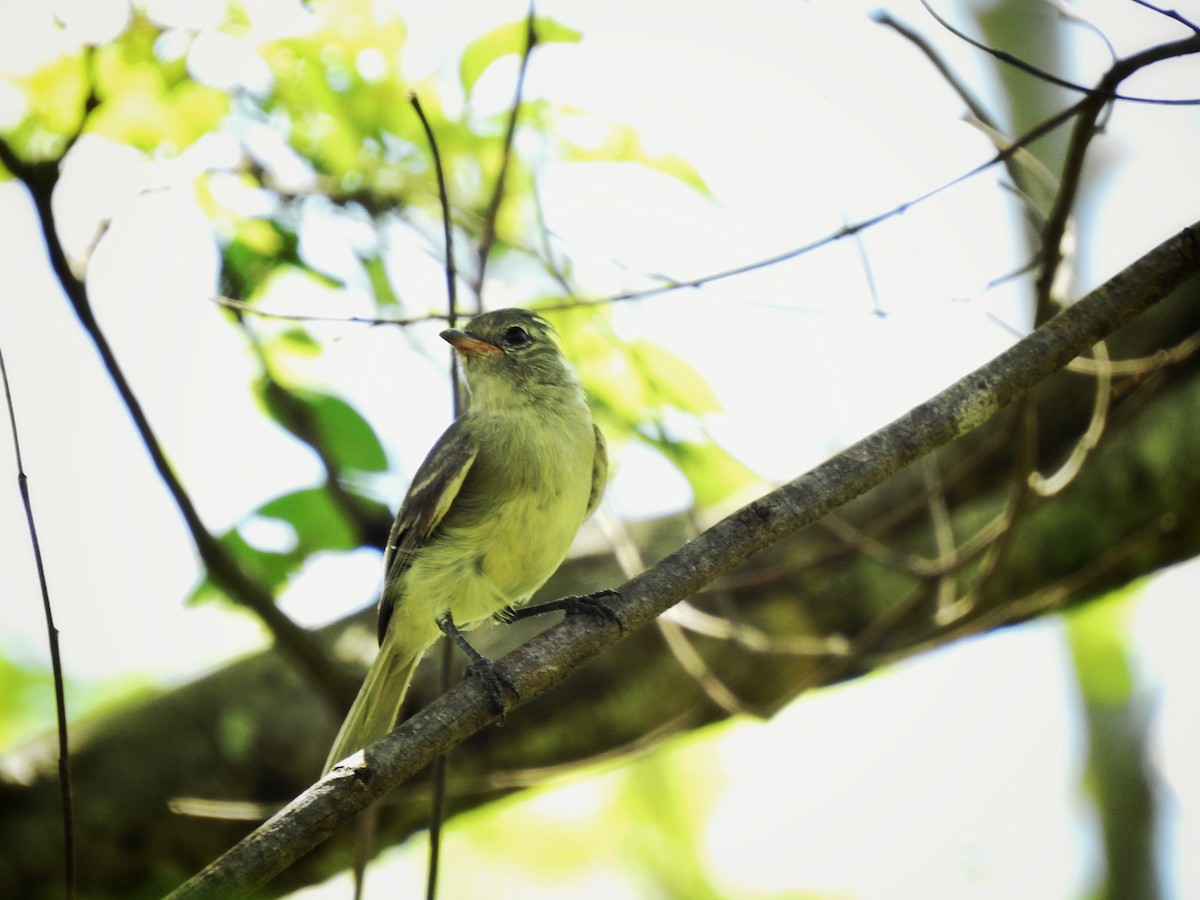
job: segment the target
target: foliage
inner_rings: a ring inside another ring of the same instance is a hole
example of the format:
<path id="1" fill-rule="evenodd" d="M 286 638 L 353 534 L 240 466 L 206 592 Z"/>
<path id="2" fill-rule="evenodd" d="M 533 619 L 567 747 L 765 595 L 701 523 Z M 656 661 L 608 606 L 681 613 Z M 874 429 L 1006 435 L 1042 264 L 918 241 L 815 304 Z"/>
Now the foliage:
<path id="1" fill-rule="evenodd" d="M 402 224 L 409 239 L 436 248 L 440 211 L 429 149 L 407 95 L 417 93 L 434 133 L 450 186 L 458 241 L 478 243 L 500 167 L 508 168 L 491 252 L 519 257 L 506 278 L 536 278 L 550 266 L 541 256 L 532 192 L 536 176 L 523 155 L 507 155 L 502 141 L 506 115 L 477 117 L 470 102 L 479 79 L 499 60 L 524 54 L 529 23 L 524 19 L 501 25 L 476 38 L 462 51 L 459 74 L 465 102 L 443 97 L 435 82 L 413 82 L 404 75 L 405 22 L 395 14 L 363 0 L 329 0 L 314 6 L 302 34 L 264 37 L 246 11 L 231 6 L 229 20 L 214 31 L 234 58 L 233 72 L 263 67 L 270 75 L 214 86 L 218 78 L 196 62 L 205 33 L 180 31 L 142 11 L 134 14 L 118 37 L 97 47 L 80 46 L 11 81 L 25 100 L 22 118 L 7 137 L 22 154 L 52 159 L 78 131 L 136 148 L 149 159 L 178 157 L 219 134 L 240 144 L 238 159 L 206 164 L 191 182 L 221 249 L 220 290 L 235 300 L 286 310 L 301 278 L 329 296 L 330 314 L 365 294 L 375 317 L 425 316 L 440 305 L 408 302 L 404 275 L 389 264 L 386 235 Z M 573 313 L 568 351 L 580 367 L 612 442 L 637 439 L 661 451 L 687 474 L 700 504 L 717 503 L 750 478 L 707 437 L 676 438 L 662 423 L 668 412 L 696 420 L 718 407 L 699 373 L 650 341 L 621 342 L 601 312 Z M 382 444 L 371 423 L 343 399 L 303 382 L 281 386 L 272 374 L 296 351 L 320 355 L 322 344 L 303 323 L 289 325 L 258 345 L 265 373 L 251 386 L 267 416 L 324 455 L 331 479 L 354 481 L 355 473 L 379 473 L 387 467 Z M 324 488 L 301 488 L 246 513 L 246 523 L 257 517 L 286 521 L 296 536 L 288 551 L 256 548 L 236 526 L 220 538 L 231 556 L 273 592 L 281 589 L 319 552 L 352 550 L 362 531 Z M 554 117 L 587 118 L 585 113 L 540 100 L 522 102 L 516 111 L 520 131 L 570 160 L 640 164 L 704 191 L 700 176 L 678 157 L 651 157 L 628 126 L 594 120 L 601 142 L 589 149 L 552 137 Z M 332 273 L 306 250 L 300 234 L 320 221 L 355 248 L 357 273 Z M 545 16 L 532 20 L 538 44 L 579 41 L 580 32 Z M 193 597 L 221 596 L 210 578 L 203 579 Z M 558 290 L 529 300 L 534 307 L 562 300 Z M 262 140 L 264 125 L 287 144 Z"/>
<path id="2" fill-rule="evenodd" d="M 302 448 L 316 476 L 252 499 L 215 533 L 208 533 L 149 417 L 139 416 L 132 391 L 122 394 L 207 566 L 191 599 L 232 601 L 256 610 L 297 670 L 337 697 L 335 653 L 276 609 L 275 599 L 319 561 L 382 543 L 390 516 L 379 484 L 395 465 L 378 415 L 341 384 L 326 382 L 318 364 L 333 356 L 331 338 L 303 316 L 405 328 L 404 359 L 421 353 L 420 325 L 445 311 L 427 276 L 445 260 L 439 185 L 424 127 L 408 98 L 418 96 L 448 180 L 460 314 L 502 292 L 513 293 L 554 321 L 591 397 L 619 469 L 624 446 L 636 443 L 681 474 L 697 508 L 718 508 L 762 485 L 750 468 L 710 437 L 710 422 L 722 412 L 714 379 L 723 360 L 721 335 L 691 359 L 635 331 L 617 303 L 589 303 L 574 261 L 554 245 L 538 193 L 546 161 L 584 167 L 632 166 L 680 186 L 702 206 L 716 200 L 699 168 L 619 122 L 523 90 L 526 64 L 540 45 L 581 43 L 580 30 L 545 15 L 503 23 L 468 41 L 457 58 L 456 78 L 410 75 L 409 25 L 389 7 L 367 0 L 296 3 L 287 27 L 266 27 L 254 5 L 229 4 L 221 21 L 198 25 L 154 4 L 138 9 L 105 41 L 63 41 L 38 67 L 4 76 L 20 110 L 2 125 L 6 164 L 34 195 L 53 244 L 49 199 L 84 138 L 135 152 L 148 174 L 142 190 L 183 194 L 205 218 L 218 255 L 224 322 L 252 362 L 246 385 L 265 423 Z M 1170 475 L 1154 470 L 1161 489 L 1139 492 L 1160 505 L 1128 534 L 1137 511 L 1107 519 L 1104 504 L 1031 496 L 1036 441 L 1047 457 L 1092 452 L 1051 414 L 1035 430 L 1031 405 L 1009 433 L 977 453 L 962 452 L 943 486 L 933 463 L 920 490 L 887 495 L 900 498 L 813 540 L 811 559 L 786 558 L 721 588 L 722 601 L 764 598 L 762 619 L 790 626 L 760 633 L 753 617 L 721 619 L 705 607 L 703 653 L 664 629 L 696 695 L 670 714 L 693 723 L 741 709 L 772 709 L 801 687 L 848 678 L 921 646 L 1039 614 L 1195 552 L 1177 530 Z M 1103 606 L 1070 621 L 1069 636 L 1093 734 L 1123 737 L 1118 763 L 1096 750 L 1089 766 L 1113 859 L 1130 846 L 1131 869 L 1153 856 L 1133 840 L 1115 840 L 1123 826 L 1144 841 L 1153 812 L 1150 787 L 1127 774 L 1143 760 L 1139 723 L 1109 713 L 1134 706 L 1136 682 L 1120 608 Z M 1089 138 L 1105 120 L 1105 106 L 1130 69 L 1072 107 L 1074 170 L 1045 164 L 993 122 L 972 123 L 990 140 L 1032 226 L 1038 322 L 1071 293 L 1059 276 L 1071 268 L 1072 206 Z M 718 896 L 701 869 L 694 815 L 711 797 L 672 762 L 652 758 L 626 772 L 627 794 L 614 818 L 651 891 L 681 896 Z M 222 708 L 198 742 L 186 725 L 170 730 L 187 752 L 214 749 L 240 767 L 297 762 L 259 751 L 270 712 Z M 98 223 L 95 244 L 54 272 L 98 346 L 104 346 L 88 306 L 87 255 L 104 247 L 124 210 Z M 45 678 L 0 659 L 6 723 L 26 719 Z M 742 530 L 772 547 L 782 512 L 767 499 Z M 517 61 L 512 109 L 496 112 L 486 94 Z M 301 761 L 286 773 L 246 778 L 275 801 L 277 784 L 312 777 Z M 807 246 L 831 243 L 907 211 L 908 200 Z M 1110 462 L 1086 471 L 1093 485 L 1118 469 L 1144 479 L 1147 468 Z M 616 705 L 592 689 L 581 702 L 598 722 Z M 1066 531 L 1094 539 L 1042 541 L 1030 551 L 1027 535 Z M 799 250 L 741 267 L 742 274 L 800 256 Z M 703 568 L 696 562 L 665 580 L 673 590 Z M 760 393 L 793 389 L 754 371 Z M 1142 544 L 1100 560 L 1096 544 Z M 801 338 L 771 344 L 772 353 L 804 351 Z M 1143 550 L 1160 526 L 1176 543 Z M 685 285 L 657 274 L 648 293 Z M 1110 440 L 1103 449 L 1131 461 L 1137 453 Z M 871 577 L 844 583 L 861 557 Z M 685 696 L 648 677 L 642 690 Z M 768 397 L 769 416 L 786 407 L 782 392 Z M 700 561 L 720 573 L 721 546 Z M 1135 393 L 1144 386 L 1134 377 L 1111 391 Z M 1102 381 L 1095 406 L 1107 408 L 1110 381 Z M 914 438 L 889 449 L 897 459 L 918 443 Z M 220 433 L 214 439 L 241 448 L 242 435 Z M 649 709 L 645 695 L 616 713 Z M 817 385 L 843 402 L 854 392 Z M 856 472 L 873 460 L 848 454 Z M 1014 461 L 1000 444 L 1025 447 Z M 778 416 L 804 422 L 803 409 Z M 1146 788 L 1130 798 L 1119 786 Z M 415 409 L 420 391 L 405 385 Z"/>

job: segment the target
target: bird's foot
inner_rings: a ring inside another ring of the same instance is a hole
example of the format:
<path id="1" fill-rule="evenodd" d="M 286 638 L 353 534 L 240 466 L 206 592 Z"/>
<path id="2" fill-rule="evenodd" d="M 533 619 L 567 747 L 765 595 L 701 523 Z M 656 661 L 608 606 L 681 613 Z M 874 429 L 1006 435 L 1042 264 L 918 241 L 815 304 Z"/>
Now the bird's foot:
<path id="1" fill-rule="evenodd" d="M 536 616 L 553 611 L 563 611 L 569 616 L 583 613 L 596 616 L 614 623 L 623 634 L 624 623 L 618 612 L 606 601 L 610 598 L 621 598 L 620 592 L 614 589 L 604 589 L 585 595 L 571 595 L 558 599 L 520 608 L 511 608 L 502 613 L 502 620 L 509 621 Z"/>
<path id="2" fill-rule="evenodd" d="M 446 614 L 436 621 L 442 631 L 470 660 L 465 672 L 466 676 L 475 676 L 482 682 L 491 699 L 493 707 L 499 717 L 500 725 L 504 722 L 510 704 L 508 698 L 510 694 L 514 701 L 520 699 L 520 692 L 514 682 L 489 659 L 472 646 L 454 623 L 450 615 Z"/>

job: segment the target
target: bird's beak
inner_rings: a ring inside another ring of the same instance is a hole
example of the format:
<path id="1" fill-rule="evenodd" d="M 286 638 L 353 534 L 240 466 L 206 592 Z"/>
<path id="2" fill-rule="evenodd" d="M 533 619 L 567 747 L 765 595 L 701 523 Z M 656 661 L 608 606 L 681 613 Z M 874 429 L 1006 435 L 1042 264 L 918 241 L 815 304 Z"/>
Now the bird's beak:
<path id="1" fill-rule="evenodd" d="M 453 346 L 455 350 L 467 357 L 475 356 L 502 355 L 504 351 L 495 345 L 476 339 L 457 329 L 448 329 L 441 332 L 440 336 Z"/>

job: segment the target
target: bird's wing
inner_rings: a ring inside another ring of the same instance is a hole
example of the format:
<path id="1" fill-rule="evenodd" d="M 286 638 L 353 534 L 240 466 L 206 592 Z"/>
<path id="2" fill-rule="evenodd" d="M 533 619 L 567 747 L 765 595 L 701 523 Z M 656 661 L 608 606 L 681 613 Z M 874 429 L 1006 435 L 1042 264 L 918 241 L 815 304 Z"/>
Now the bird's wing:
<path id="1" fill-rule="evenodd" d="M 593 466 L 591 490 L 585 515 L 585 519 L 591 515 L 599 505 L 607 483 L 608 463 L 606 440 L 598 426 L 593 425 L 595 436 L 595 452 Z"/>
<path id="2" fill-rule="evenodd" d="M 460 417 L 444 432 L 417 471 L 391 529 L 384 559 L 385 578 L 378 619 L 378 638 L 382 644 L 396 599 L 395 592 L 390 589 L 410 566 L 415 552 L 427 543 L 453 503 L 477 455 L 478 446 Z"/>

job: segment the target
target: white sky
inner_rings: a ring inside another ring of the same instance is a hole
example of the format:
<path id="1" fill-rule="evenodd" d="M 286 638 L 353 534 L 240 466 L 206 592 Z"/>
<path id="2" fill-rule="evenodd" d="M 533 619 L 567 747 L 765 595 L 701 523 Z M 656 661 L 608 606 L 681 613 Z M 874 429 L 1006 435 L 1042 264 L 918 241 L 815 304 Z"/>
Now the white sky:
<path id="1" fill-rule="evenodd" d="M 961 106 L 921 57 L 852 2 L 671 4 L 542 2 L 538 10 L 584 32 L 582 45 L 540 48 L 530 69 L 528 90 L 637 127 L 650 153 L 678 152 L 697 168 L 716 195 L 712 203 L 657 175 L 614 168 L 553 167 L 543 185 L 547 213 L 584 282 L 599 291 L 629 287 L 646 271 L 686 278 L 786 250 L 913 197 L 972 168 L 990 153 L 983 137 L 959 120 Z M 1061 897 L 1081 894 L 1091 831 L 1078 820 L 1080 752 L 1074 702 L 1055 625 L 1046 624 L 959 647 L 907 665 L 898 674 L 808 698 L 768 725 L 739 728 L 724 741 L 725 777 L 741 787 L 721 803 L 709 829 L 714 863 L 730 880 L 798 885 L 868 897 Z M 691 361 L 713 385 L 726 410 L 708 424 L 719 441 L 769 479 L 789 479 L 1006 347 L 1012 336 L 989 316 L 1023 325 L 1019 292 L 984 285 L 1013 267 L 1012 205 L 987 174 L 863 236 L 885 319 L 874 316 L 858 248 L 847 241 L 783 266 L 693 292 L 621 308 L 621 329 L 660 342 Z M 262 642 L 256 623 L 224 609 L 180 607 L 196 576 L 194 551 L 97 361 L 53 284 L 26 200 L 12 183 L 0 185 L 1 346 L 6 354 L 66 665 L 77 678 L 144 675 L 177 680 Z M 117 215 L 88 272 L 98 314 L 165 447 L 210 529 L 223 531 L 256 504 L 318 477 L 311 456 L 263 421 L 245 389 L 255 370 L 240 341 L 210 304 L 216 261 L 206 222 L 193 205 L 188 183 L 197 161 L 229 151 L 217 141 L 185 160 L 151 162 L 90 142 L 63 187 L 64 206 L 82 211 L 63 224 L 70 247 L 87 247 L 99 215 Z M 1200 111 L 1121 105 L 1097 148 L 1099 188 L 1091 192 L 1080 293 L 1197 216 Z M 396 334 L 331 324 L 312 329 L 333 342 L 309 374 L 355 402 L 387 440 L 398 471 L 379 485 L 392 502 L 449 415 L 441 352 L 414 356 Z M 1179 799 L 1172 878 L 1175 896 L 1200 895 L 1200 876 L 1183 847 L 1197 845 L 1197 727 L 1178 688 L 1196 682 L 1195 664 L 1172 639 L 1197 613 L 1179 599 L 1196 581 L 1184 570 L 1156 584 L 1135 629 L 1155 707 L 1158 757 Z M 45 638 L 8 440 L 0 440 L 0 651 L 31 664 L 45 659 Z M 454 74 L 462 41 L 523 13 L 522 4 L 472 1 L 407 9 L 406 72 Z M 324 560 L 288 590 L 285 607 L 304 622 L 326 621 L 369 602 L 379 573 L 376 554 Z M 623 455 L 610 499 L 622 515 L 648 515 L 686 502 L 685 486 L 648 452 Z M 1086 10 L 1124 53 L 1178 33 L 1130 2 L 1092 0 Z M 14 67 L 43 47 L 35 13 L 15 6 L 0 10 L 0 64 Z M 989 83 L 978 55 L 946 39 L 914 2 L 895 2 L 886 8 L 935 37 L 971 83 Z M 441 297 L 441 271 L 421 254 L 397 247 L 407 295 Z M 1137 80 L 1137 93 L 1195 93 L 1195 61 Z M 1071 48 L 1074 78 L 1093 81 L 1106 63 L 1099 40 L 1081 31 Z M 480 82 L 476 102 L 499 110 L 508 102 L 516 64 L 500 63 Z M 151 4 L 203 26 L 220 18 L 221 4 Z M 764 795 L 801 797 L 784 818 L 759 815 Z M 517 285 L 491 285 L 491 302 L 520 301 Z M 295 287 L 277 305 L 301 309 L 306 300 Z M 940 4 L 962 27 L 972 27 L 958 5 Z M 772 826 L 766 833 L 738 830 L 753 819 Z M 429 385 L 397 399 L 396 385 Z M 264 1 L 246 5 L 260 12 L 287 4 Z M 1176 4 L 1195 20 L 1200 3 Z"/>

